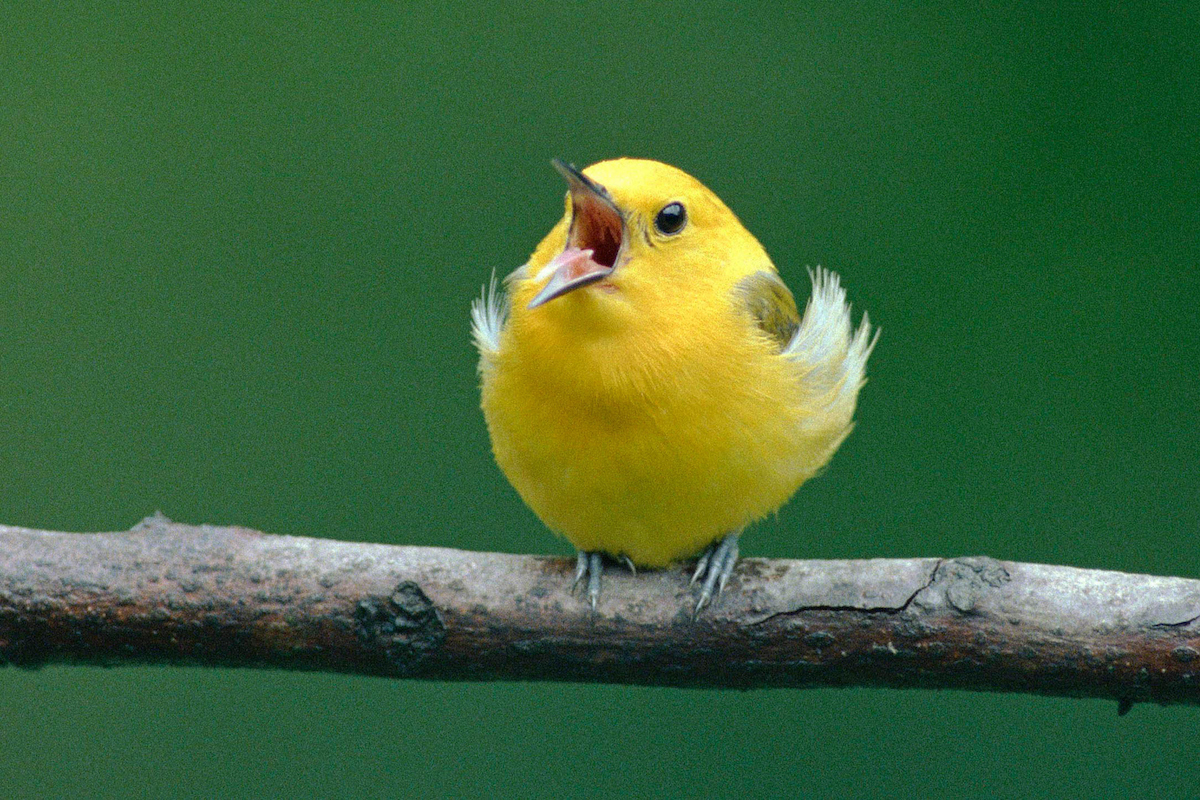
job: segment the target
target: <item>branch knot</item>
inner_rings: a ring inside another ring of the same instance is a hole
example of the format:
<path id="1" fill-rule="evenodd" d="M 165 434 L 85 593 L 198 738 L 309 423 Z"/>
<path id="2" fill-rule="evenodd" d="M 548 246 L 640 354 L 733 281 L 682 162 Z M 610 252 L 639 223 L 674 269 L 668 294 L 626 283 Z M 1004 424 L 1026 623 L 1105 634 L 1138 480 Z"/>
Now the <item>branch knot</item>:
<path id="1" fill-rule="evenodd" d="M 387 598 L 372 596 L 364 598 L 357 603 L 355 611 L 359 637 L 364 643 L 381 647 L 389 663 L 401 674 L 411 673 L 434 651 L 440 647 L 446 638 L 446 628 L 433 603 L 415 581 L 402 581 Z"/>

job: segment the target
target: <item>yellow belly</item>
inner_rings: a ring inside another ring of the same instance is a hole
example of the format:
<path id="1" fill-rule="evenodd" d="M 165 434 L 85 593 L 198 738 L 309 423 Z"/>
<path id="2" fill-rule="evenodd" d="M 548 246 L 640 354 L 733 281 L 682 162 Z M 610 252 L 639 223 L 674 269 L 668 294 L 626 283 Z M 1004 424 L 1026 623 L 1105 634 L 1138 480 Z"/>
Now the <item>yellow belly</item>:
<path id="1" fill-rule="evenodd" d="M 724 342 L 717 352 L 707 345 L 694 356 L 675 354 L 671 369 L 654 371 L 638 364 L 595 359 L 576 375 L 580 364 L 562 365 L 543 358 L 535 362 L 518 346 L 484 373 L 482 403 L 497 461 L 523 499 L 548 527 L 567 538 L 577 549 L 627 556 L 638 566 L 660 567 L 695 554 L 711 543 L 776 510 L 828 460 L 849 429 L 849 418 L 827 419 L 805 398 L 794 366 L 758 340 Z"/>

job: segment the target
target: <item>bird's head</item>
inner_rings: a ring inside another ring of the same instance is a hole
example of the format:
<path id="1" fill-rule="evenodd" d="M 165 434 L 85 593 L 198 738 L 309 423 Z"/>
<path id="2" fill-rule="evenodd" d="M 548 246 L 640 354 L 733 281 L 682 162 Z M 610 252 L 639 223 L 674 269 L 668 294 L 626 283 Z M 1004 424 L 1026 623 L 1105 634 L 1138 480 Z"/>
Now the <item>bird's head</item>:
<path id="1" fill-rule="evenodd" d="M 761 246 L 717 196 L 688 174 L 658 161 L 618 159 L 597 163 L 583 170 L 556 160 L 553 164 L 568 182 L 565 216 L 533 253 L 516 301 L 529 311 L 548 304 L 575 312 L 607 317 L 645 314 L 659 307 L 686 308 L 690 299 L 731 288 L 743 276 L 771 266 Z"/>

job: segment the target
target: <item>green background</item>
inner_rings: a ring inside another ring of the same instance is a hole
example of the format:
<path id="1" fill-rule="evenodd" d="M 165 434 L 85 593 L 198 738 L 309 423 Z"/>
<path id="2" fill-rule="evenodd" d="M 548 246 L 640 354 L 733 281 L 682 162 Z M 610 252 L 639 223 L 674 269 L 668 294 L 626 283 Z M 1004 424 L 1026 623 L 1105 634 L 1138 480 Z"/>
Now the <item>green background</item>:
<path id="1" fill-rule="evenodd" d="M 171 9 L 7 6 L 0 41 L 0 523 L 73 531 L 125 529 L 157 509 L 180 521 L 241 524 L 270 532 L 515 552 L 569 553 L 522 505 L 489 458 L 466 308 L 490 272 L 518 267 L 560 213 L 564 187 L 549 158 L 586 163 L 623 154 L 661 159 L 693 173 L 720 195 L 764 244 L 802 300 L 810 264 L 838 270 L 853 302 L 883 328 L 854 433 L 821 477 L 743 539 L 745 555 L 818 558 L 986 555 L 1007 559 L 1200 577 L 1200 66 L 1200 13 L 1194 3 L 1159 11 L 1017 3 L 940 5 L 902 13 L 889 5 L 623 4 L 231 6 L 202 2 Z M 1192 796 L 1200 783 L 1200 709 L 1142 706 L 1120 719 L 1114 703 L 951 692 L 860 690 L 705 692 L 600 686 L 435 684 L 260 671 L 60 668 L 0 671 L 0 786 L 5 797 L 398 796 L 423 793 L 571 796 L 668 795 Z"/>

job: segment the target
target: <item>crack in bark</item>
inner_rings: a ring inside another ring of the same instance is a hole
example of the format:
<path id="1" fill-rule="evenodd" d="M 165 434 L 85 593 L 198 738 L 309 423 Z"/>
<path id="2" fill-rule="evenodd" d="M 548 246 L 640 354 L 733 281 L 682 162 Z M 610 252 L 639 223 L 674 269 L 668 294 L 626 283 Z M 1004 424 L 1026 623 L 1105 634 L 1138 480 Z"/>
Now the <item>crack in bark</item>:
<path id="1" fill-rule="evenodd" d="M 931 568 L 924 584 L 911 593 L 899 606 L 862 607 L 854 605 L 836 604 L 819 604 L 805 605 L 773 613 L 763 618 L 748 620 L 746 624 L 751 627 L 765 624 L 781 617 L 792 617 L 809 611 L 843 613 L 854 613 L 866 615 L 882 614 L 887 615 L 897 615 L 907 610 L 921 593 L 932 586 L 937 580 L 938 572 L 947 559 L 940 557 Z"/>
<path id="2" fill-rule="evenodd" d="M 1188 627 L 1200 620 L 1200 614 L 1199 614 L 1188 619 L 1176 622 L 1162 622 L 1150 623 L 1148 627 L 1155 629 L 1171 629 Z"/>

